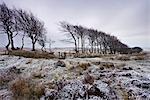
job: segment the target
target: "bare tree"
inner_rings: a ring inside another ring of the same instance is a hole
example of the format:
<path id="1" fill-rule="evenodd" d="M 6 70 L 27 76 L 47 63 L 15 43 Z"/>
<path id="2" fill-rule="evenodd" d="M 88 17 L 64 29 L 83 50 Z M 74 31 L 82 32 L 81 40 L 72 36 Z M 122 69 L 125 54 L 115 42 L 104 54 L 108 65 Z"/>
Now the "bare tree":
<path id="1" fill-rule="evenodd" d="M 11 45 L 11 49 L 14 50 L 15 49 L 14 45 L 14 41 L 13 38 L 18 34 L 16 24 L 16 22 L 14 18 L 14 14 L 12 10 L 7 7 L 5 3 L 1 4 L 0 5 L 0 28 L 2 32 L 7 34 L 8 42 L 7 46 L 6 44 L 6 49 L 9 50 L 9 46 Z"/>
<path id="2" fill-rule="evenodd" d="M 61 26 L 63 32 L 65 32 L 69 33 L 69 34 L 72 38 L 74 40 L 75 50 L 76 54 L 78 52 L 77 45 L 77 40 L 75 32 L 74 34 L 74 29 L 73 25 L 71 25 L 66 22 L 60 22 L 60 26 Z"/>
<path id="3" fill-rule="evenodd" d="M 91 29 L 88 29 L 88 36 L 89 44 L 91 47 L 91 51 L 89 52 L 93 53 L 94 51 L 94 47 L 95 37 L 95 33 L 94 35 L 95 30 Z"/>
<path id="4" fill-rule="evenodd" d="M 47 42 L 49 45 L 49 51 L 52 52 L 52 44 L 56 42 L 50 38 L 49 38 Z"/>
<path id="5" fill-rule="evenodd" d="M 15 10 L 17 14 L 16 13 L 16 18 L 20 29 L 24 32 L 22 40 L 23 42 L 25 35 L 31 39 L 32 43 L 32 51 L 35 51 L 35 45 L 37 41 L 40 41 L 40 45 L 44 46 L 44 41 L 46 40 L 42 39 L 45 37 L 43 37 L 46 32 L 46 29 L 44 27 L 44 23 L 42 22 L 37 18 L 30 12 L 29 14 L 28 12 L 21 10 L 23 9 L 18 9 L 20 10 Z"/>
<path id="6" fill-rule="evenodd" d="M 81 46 L 82 53 L 84 53 L 84 49 L 85 41 L 88 41 L 90 48 L 88 46 L 88 48 L 91 53 L 101 53 L 105 54 L 109 53 L 114 54 L 117 52 L 125 53 L 126 50 L 129 50 L 129 47 L 120 41 L 117 37 L 113 36 L 111 36 L 111 35 L 104 32 L 93 29 L 90 28 L 90 29 L 84 27 L 80 25 L 72 25 L 65 22 L 61 22 L 61 24 L 60 24 L 63 29 L 63 32 L 65 32 L 69 33 L 73 40 L 74 40 L 75 48 L 76 51 L 79 51 L 79 47 Z M 81 44 L 81 45 L 78 44 L 82 43 Z"/>
<path id="7" fill-rule="evenodd" d="M 22 37 L 22 44 L 21 49 L 23 49 L 24 45 L 24 39 L 27 35 L 26 30 L 27 32 L 28 26 L 26 23 L 28 20 L 27 15 L 28 17 L 28 13 L 25 11 L 21 9 L 19 9 L 19 10 L 14 8 L 13 10 L 14 12 L 14 16 L 17 23 L 18 30 L 20 30 L 20 33 L 19 33 Z"/>
<path id="8" fill-rule="evenodd" d="M 42 37 L 42 32 L 43 34 L 45 30 L 44 27 L 44 23 L 42 23 L 32 15 L 31 16 L 31 22 L 33 26 L 29 27 L 32 29 L 28 30 L 31 32 L 28 33 L 28 37 L 30 37 L 32 41 L 32 51 L 35 51 L 35 44 L 39 39 L 40 38 Z"/>
<path id="9" fill-rule="evenodd" d="M 79 46 L 79 39 L 80 39 L 82 54 L 84 51 L 84 45 L 86 33 L 85 34 L 86 31 L 87 30 L 80 25 L 80 26 L 75 25 L 74 27 L 76 35 L 77 35 L 78 39 L 78 48 Z"/>
<path id="10" fill-rule="evenodd" d="M 38 40 L 39 46 L 40 44 L 42 48 L 41 49 L 43 52 L 44 50 L 44 48 L 46 52 L 45 45 L 46 47 L 46 36 L 44 35 Z"/>

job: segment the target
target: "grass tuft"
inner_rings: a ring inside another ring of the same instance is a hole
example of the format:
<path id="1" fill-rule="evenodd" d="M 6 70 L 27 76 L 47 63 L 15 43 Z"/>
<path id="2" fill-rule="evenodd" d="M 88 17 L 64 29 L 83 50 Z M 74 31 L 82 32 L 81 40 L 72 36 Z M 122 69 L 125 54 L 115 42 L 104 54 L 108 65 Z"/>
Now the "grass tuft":
<path id="1" fill-rule="evenodd" d="M 44 85 L 32 82 L 31 80 L 23 78 L 20 77 L 20 78 L 15 79 L 14 81 L 10 82 L 9 87 L 9 88 L 11 91 L 13 95 L 13 98 L 17 100 L 21 99 L 25 100 L 23 99 L 28 100 L 37 99 L 41 97 L 44 93 L 45 88 Z"/>

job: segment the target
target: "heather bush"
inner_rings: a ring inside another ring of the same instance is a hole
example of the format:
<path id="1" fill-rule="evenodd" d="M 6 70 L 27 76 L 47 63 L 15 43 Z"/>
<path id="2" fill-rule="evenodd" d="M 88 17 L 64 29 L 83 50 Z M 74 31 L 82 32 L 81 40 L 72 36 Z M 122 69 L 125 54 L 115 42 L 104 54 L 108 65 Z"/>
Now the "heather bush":
<path id="1" fill-rule="evenodd" d="M 31 79 L 19 77 L 20 78 L 15 79 L 15 80 L 9 83 L 9 88 L 13 95 L 13 98 L 19 100 L 21 99 L 26 100 L 32 100 L 40 98 L 44 93 L 44 89 L 45 89 L 44 85 L 37 83 L 33 82 Z"/>

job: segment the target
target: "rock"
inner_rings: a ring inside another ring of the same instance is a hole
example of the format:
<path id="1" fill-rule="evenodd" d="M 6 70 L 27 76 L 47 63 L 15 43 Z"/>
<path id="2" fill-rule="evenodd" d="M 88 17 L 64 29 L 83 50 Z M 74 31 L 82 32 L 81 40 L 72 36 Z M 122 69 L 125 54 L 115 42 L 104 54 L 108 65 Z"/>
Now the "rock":
<path id="1" fill-rule="evenodd" d="M 106 99 L 109 97 L 107 96 L 110 91 L 109 87 L 107 86 L 109 85 L 99 80 L 88 90 L 88 95 L 92 95 L 101 97 L 101 98 Z"/>
<path id="2" fill-rule="evenodd" d="M 56 66 L 65 67 L 66 67 L 66 64 L 62 61 L 59 60 L 57 63 L 55 63 Z"/>
<path id="3" fill-rule="evenodd" d="M 125 73 L 127 74 L 123 74 L 122 76 L 130 77 L 133 76 L 129 73 Z"/>
<path id="4" fill-rule="evenodd" d="M 124 70 L 132 70 L 134 69 L 130 67 L 126 68 L 128 67 L 125 67 L 121 69 Z"/>
<path id="5" fill-rule="evenodd" d="M 104 67 L 100 67 L 100 70 L 104 70 Z"/>
<path id="6" fill-rule="evenodd" d="M 94 82 L 94 85 L 103 92 L 105 93 L 109 93 L 110 91 L 110 89 L 107 83 L 100 81 L 102 80 L 98 80 Z"/>
<path id="7" fill-rule="evenodd" d="M 142 88 L 146 89 L 150 89 L 150 83 L 142 83 L 141 86 Z"/>
<path id="8" fill-rule="evenodd" d="M 100 74 L 99 77 L 104 77 L 106 75 L 104 74 Z"/>
<path id="9" fill-rule="evenodd" d="M 21 74 L 20 69 L 18 69 L 14 66 L 9 69 L 10 71 L 10 72 L 19 74 L 20 72 Z"/>
<path id="10" fill-rule="evenodd" d="M 58 91 L 62 89 L 67 83 L 68 85 L 68 82 L 64 79 L 60 80 L 55 82 L 56 86 L 55 84 L 55 89 Z"/>
<path id="11" fill-rule="evenodd" d="M 6 61 L 4 59 L 0 59 L 0 61 Z"/>
<path id="12" fill-rule="evenodd" d="M 46 99 L 50 100 L 54 100 L 56 98 L 57 94 L 58 91 L 53 89 L 45 89 L 45 99 L 48 100 Z"/>
<path id="13" fill-rule="evenodd" d="M 88 91 L 88 95 L 91 95 L 103 97 L 105 94 L 106 93 L 101 92 L 96 86 L 92 86 Z"/>
<path id="14" fill-rule="evenodd" d="M 0 90 L 0 100 L 12 100 L 12 93 L 6 89 L 2 89 L 4 90 Z"/>
<path id="15" fill-rule="evenodd" d="M 85 98 L 86 90 L 86 89 L 84 85 L 81 81 L 77 80 L 73 80 L 71 81 L 60 90 L 57 97 L 58 100 L 76 100 L 80 98 Z"/>
<path id="16" fill-rule="evenodd" d="M 145 81 L 143 82 L 144 81 L 132 80 L 131 83 L 132 84 L 138 87 L 138 88 L 149 89 L 150 89 L 150 82 Z"/>
<path id="17" fill-rule="evenodd" d="M 94 77 L 88 74 L 87 73 L 84 77 L 83 83 L 85 84 L 89 83 L 87 84 L 93 84 L 94 82 Z"/>
<path id="18" fill-rule="evenodd" d="M 137 87 L 145 89 L 150 89 L 150 83 L 140 83 L 136 85 Z"/>
<path id="19" fill-rule="evenodd" d="M 137 80 L 133 80 L 132 79 L 131 84 L 136 85 L 140 82 Z"/>

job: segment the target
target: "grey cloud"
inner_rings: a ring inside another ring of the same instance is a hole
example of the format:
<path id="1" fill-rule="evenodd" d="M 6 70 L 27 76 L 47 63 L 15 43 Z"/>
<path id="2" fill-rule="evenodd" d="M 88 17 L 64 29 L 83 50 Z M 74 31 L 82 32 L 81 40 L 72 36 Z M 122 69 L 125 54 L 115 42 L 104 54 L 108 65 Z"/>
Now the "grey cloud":
<path id="1" fill-rule="evenodd" d="M 150 12 L 149 11 L 149 7 L 150 3 L 149 0 L 3 0 L 11 7 L 22 8 L 30 11 L 34 13 L 38 17 L 45 22 L 45 25 L 48 31 L 48 37 L 52 37 L 56 42 L 54 46 L 56 47 L 61 46 L 69 46 L 71 45 L 67 44 L 58 41 L 64 39 L 65 37 L 59 30 L 58 22 L 64 20 L 69 22 L 72 24 L 80 24 L 82 25 L 90 28 L 90 27 L 107 32 L 118 37 L 119 38 L 130 46 L 135 46 L 150 47 L 147 42 L 150 40 L 150 36 L 148 30 L 149 24 L 148 26 L 150 20 L 148 18 Z M 138 43 L 134 41 L 139 41 Z M 142 38 L 137 38 L 137 37 L 141 37 Z M 0 4 L 2 1 L 0 0 Z"/>

